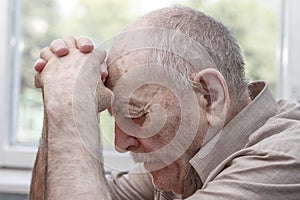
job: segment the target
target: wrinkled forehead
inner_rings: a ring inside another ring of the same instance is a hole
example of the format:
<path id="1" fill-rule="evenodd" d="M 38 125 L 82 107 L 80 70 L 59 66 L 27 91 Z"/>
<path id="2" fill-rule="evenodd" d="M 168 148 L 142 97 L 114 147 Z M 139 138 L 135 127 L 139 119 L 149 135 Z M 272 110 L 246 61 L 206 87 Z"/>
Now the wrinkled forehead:
<path id="1" fill-rule="evenodd" d="M 172 55 L 190 64 L 193 69 L 207 67 L 215 68 L 215 64 L 209 55 L 201 45 L 186 35 L 180 32 L 172 30 L 159 28 L 148 28 L 139 28 L 123 32 L 115 38 L 111 49 L 108 56 L 107 62 L 109 71 L 109 75 L 107 83 L 107 86 L 112 89 L 119 78 L 123 76 L 126 72 L 146 64 L 153 63 L 165 65 L 165 64 L 174 66 L 177 63 L 168 63 L 168 56 L 164 55 Z"/>
<path id="2" fill-rule="evenodd" d="M 134 69 L 138 69 L 140 67 L 144 66 L 148 63 L 148 59 L 145 59 L 145 57 L 150 58 L 144 54 L 146 54 L 146 52 L 142 51 L 133 52 L 123 55 L 118 55 L 118 59 L 115 59 L 115 55 L 114 52 L 110 51 L 108 55 L 107 61 L 108 65 L 108 77 L 106 83 L 107 87 L 111 89 L 113 89 L 121 77 L 126 73 Z M 140 70 L 135 72 L 135 75 L 137 75 L 141 78 L 143 74 L 142 70 Z M 126 84 L 130 84 L 133 80 L 128 79 Z M 113 58 L 114 60 L 115 61 L 111 62 L 110 62 Z M 138 72 L 142 73 L 139 76 Z"/>

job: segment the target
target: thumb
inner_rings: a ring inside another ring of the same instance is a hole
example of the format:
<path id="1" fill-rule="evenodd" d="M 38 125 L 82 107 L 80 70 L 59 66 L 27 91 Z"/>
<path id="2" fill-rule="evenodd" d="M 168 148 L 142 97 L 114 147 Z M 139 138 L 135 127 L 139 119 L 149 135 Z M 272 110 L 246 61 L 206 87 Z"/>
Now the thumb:
<path id="1" fill-rule="evenodd" d="M 100 81 L 97 87 L 96 94 L 96 102 L 98 106 L 98 112 L 100 112 L 110 107 L 111 107 L 111 102 L 112 96 L 113 94 L 111 90 L 104 86 L 105 85 L 101 82 Z"/>

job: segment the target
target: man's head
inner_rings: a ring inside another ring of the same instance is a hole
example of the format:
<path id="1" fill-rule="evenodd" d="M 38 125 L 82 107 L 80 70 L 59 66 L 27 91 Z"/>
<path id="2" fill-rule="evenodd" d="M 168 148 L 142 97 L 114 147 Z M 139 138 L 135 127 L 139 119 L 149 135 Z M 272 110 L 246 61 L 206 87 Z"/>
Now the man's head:
<path id="1" fill-rule="evenodd" d="M 204 14 L 185 7 L 171 7 L 151 12 L 143 17 L 130 27 L 125 35 L 117 39 L 108 57 L 109 73 L 107 81 L 107 86 L 114 91 L 115 101 L 112 110 L 116 118 L 115 135 L 115 141 L 116 149 L 120 151 L 131 151 L 136 162 L 143 162 L 145 166 L 151 173 L 154 183 L 159 190 L 171 190 L 177 193 L 183 193 L 183 180 L 190 167 L 189 161 L 210 138 L 218 131 L 238 112 L 247 104 L 248 98 L 244 73 L 244 62 L 236 41 L 228 29 L 220 23 Z"/>

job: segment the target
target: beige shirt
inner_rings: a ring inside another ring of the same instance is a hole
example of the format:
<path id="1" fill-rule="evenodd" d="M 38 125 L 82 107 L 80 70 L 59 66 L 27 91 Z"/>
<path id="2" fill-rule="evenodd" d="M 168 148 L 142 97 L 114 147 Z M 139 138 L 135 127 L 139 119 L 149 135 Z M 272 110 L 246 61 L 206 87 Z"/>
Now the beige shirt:
<path id="1" fill-rule="evenodd" d="M 241 200 L 245 199 L 258 200 L 300 200 L 300 105 L 296 103 L 287 103 L 283 101 L 276 102 L 267 86 L 262 82 L 256 82 L 249 86 L 253 99 L 251 103 L 242 111 L 237 115 L 189 161 L 192 167 L 185 183 L 185 191 L 193 194 L 185 199 L 194 200 L 231 200 L 236 199 Z M 154 189 L 149 173 L 140 174 L 127 172 L 115 174 L 109 177 L 109 183 L 112 196 L 114 200 L 122 199 L 131 200 L 149 199 L 153 200 L 182 199 L 177 195 L 167 192 L 161 192 Z"/>

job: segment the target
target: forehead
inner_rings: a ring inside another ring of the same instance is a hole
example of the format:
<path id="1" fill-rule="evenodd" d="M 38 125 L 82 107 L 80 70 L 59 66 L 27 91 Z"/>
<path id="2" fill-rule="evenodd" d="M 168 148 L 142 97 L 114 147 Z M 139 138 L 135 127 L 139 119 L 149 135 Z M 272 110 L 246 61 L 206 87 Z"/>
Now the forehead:
<path id="1" fill-rule="evenodd" d="M 108 67 L 108 77 L 106 83 L 106 85 L 115 92 L 116 87 L 119 94 L 126 95 L 131 94 L 135 91 L 136 96 L 142 93 L 144 94 L 141 96 L 153 96 L 154 93 L 161 94 L 162 92 L 166 93 L 167 91 L 172 92 L 180 90 L 183 91 L 182 83 L 188 83 L 188 78 L 182 75 L 185 74 L 181 72 L 168 65 L 169 63 L 159 61 L 155 58 L 157 57 L 156 53 L 148 50 L 139 50 L 137 51 L 122 55 L 115 54 L 110 52 L 107 59 Z"/>
<path id="2" fill-rule="evenodd" d="M 149 84 L 144 84 L 141 86 L 130 90 L 121 87 L 126 87 L 129 85 L 117 85 L 114 91 L 114 100 L 113 109 L 123 113 L 126 111 L 130 111 L 142 113 L 143 112 L 155 105 L 161 106 L 165 108 L 169 107 L 177 99 L 174 95 L 172 91 L 165 87 L 159 84 L 153 83 L 147 83 Z"/>
<path id="3" fill-rule="evenodd" d="M 113 90 L 115 99 L 115 106 L 121 106 L 120 110 L 124 109 L 128 111 L 128 107 L 135 107 L 141 109 L 149 105 L 153 105 L 154 103 L 163 104 L 164 106 L 171 107 L 172 102 L 177 102 L 173 99 L 178 99 L 178 95 L 181 96 L 186 92 L 186 88 L 190 86 L 188 81 L 189 79 L 185 76 L 187 67 L 183 67 L 184 62 L 180 60 L 180 64 L 181 68 L 177 68 L 171 64 L 173 59 L 182 59 L 172 54 L 160 50 L 139 49 L 135 51 L 126 52 L 126 49 L 117 47 L 112 48 L 108 55 L 107 61 L 108 67 L 108 77 L 106 82 L 106 86 Z M 168 53 L 167 55 L 162 53 Z"/>
<path id="4" fill-rule="evenodd" d="M 108 67 L 108 75 L 106 83 L 107 87 L 108 87 L 112 90 L 121 77 L 126 73 L 139 67 L 146 65 L 149 61 L 149 55 L 146 55 L 146 51 L 142 50 L 136 51 L 138 52 L 133 52 L 123 55 L 122 54 L 122 50 L 116 51 L 118 50 L 111 50 L 108 55 L 107 61 Z M 137 79 L 135 78 L 140 78 L 144 75 L 141 70 L 139 75 L 137 70 L 135 73 L 138 76 L 133 78 Z M 128 80 L 127 84 L 135 80 Z"/>

